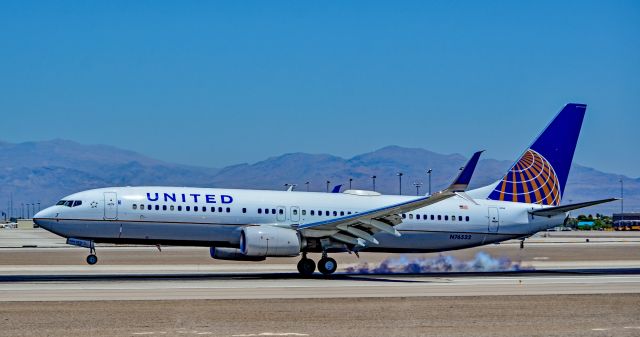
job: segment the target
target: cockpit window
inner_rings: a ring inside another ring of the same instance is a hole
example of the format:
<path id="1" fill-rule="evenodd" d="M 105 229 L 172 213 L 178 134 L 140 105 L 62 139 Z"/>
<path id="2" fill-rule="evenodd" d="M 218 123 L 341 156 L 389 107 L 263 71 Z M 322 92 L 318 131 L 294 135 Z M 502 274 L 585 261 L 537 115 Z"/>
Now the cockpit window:
<path id="1" fill-rule="evenodd" d="M 78 200 L 61 200 L 55 205 L 60 205 L 68 207 L 74 207 L 82 205 L 82 201 Z"/>

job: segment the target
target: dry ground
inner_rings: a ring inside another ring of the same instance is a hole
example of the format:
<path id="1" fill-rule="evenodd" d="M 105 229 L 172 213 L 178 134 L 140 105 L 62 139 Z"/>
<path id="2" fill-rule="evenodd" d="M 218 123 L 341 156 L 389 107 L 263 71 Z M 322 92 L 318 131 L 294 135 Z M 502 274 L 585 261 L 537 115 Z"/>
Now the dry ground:
<path id="1" fill-rule="evenodd" d="M 640 294 L 609 294 L 603 295 L 507 296 L 397 298 L 262 300 L 139 301 L 59 302 L 5 302 L 0 305 L 0 336 L 174 336 L 258 336 L 267 333 L 277 333 L 292 336 L 640 336 L 640 322 L 637 311 L 640 307 Z"/>

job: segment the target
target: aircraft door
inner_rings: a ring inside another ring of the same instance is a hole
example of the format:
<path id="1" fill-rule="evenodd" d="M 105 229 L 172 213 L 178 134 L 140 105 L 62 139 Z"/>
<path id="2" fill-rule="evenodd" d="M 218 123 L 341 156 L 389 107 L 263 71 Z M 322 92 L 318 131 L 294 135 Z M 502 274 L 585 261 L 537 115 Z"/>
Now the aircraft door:
<path id="1" fill-rule="evenodd" d="M 300 211 L 298 206 L 291 206 L 290 208 L 291 210 L 290 219 L 292 222 L 296 222 L 300 221 Z"/>
<path id="2" fill-rule="evenodd" d="M 499 228 L 499 212 L 497 207 L 489 207 L 488 210 L 488 231 L 493 233 L 498 232 Z"/>
<path id="3" fill-rule="evenodd" d="M 277 221 L 284 222 L 282 221 L 286 221 L 286 208 L 283 206 L 278 206 L 277 209 Z"/>
<path id="4" fill-rule="evenodd" d="M 118 215 L 117 202 L 117 193 L 115 192 L 104 192 L 104 218 L 110 220 L 117 219 Z"/>

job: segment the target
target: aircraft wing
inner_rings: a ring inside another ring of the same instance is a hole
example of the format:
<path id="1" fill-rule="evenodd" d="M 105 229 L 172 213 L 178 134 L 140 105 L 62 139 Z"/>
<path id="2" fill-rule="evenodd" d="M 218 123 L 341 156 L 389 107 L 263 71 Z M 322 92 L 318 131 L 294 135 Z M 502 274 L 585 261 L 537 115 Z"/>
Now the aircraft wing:
<path id="1" fill-rule="evenodd" d="M 323 221 L 298 225 L 298 229 L 305 237 L 328 238 L 341 242 L 362 247 L 367 242 L 378 245 L 378 242 L 372 235 L 381 231 L 400 236 L 400 233 L 393 227 L 403 222 L 400 214 L 434 204 L 454 196 L 466 189 L 472 176 L 482 151 L 474 153 L 474 154 L 450 186 L 443 190 L 429 196 L 421 197 L 411 200 L 345 216 Z"/>
<path id="2" fill-rule="evenodd" d="M 564 205 L 560 206 L 543 208 L 529 211 L 530 214 L 538 216 L 553 216 L 565 213 L 573 210 L 591 206 L 612 201 L 619 200 L 618 198 L 610 198 L 598 200 L 579 203 Z"/>

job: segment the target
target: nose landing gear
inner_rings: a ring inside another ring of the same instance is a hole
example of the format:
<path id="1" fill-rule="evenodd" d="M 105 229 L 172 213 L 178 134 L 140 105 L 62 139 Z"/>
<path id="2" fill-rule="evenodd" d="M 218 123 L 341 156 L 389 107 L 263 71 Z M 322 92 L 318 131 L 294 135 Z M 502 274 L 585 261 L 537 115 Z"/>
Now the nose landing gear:
<path id="1" fill-rule="evenodd" d="M 96 255 L 95 254 L 91 254 L 87 256 L 86 261 L 89 265 L 93 265 L 97 263 L 98 259 Z"/>
<path id="2" fill-rule="evenodd" d="M 94 242 L 91 240 L 87 240 L 72 238 L 68 238 L 66 243 L 70 245 L 78 246 L 80 247 L 89 248 L 91 253 L 87 256 L 86 261 L 89 265 L 93 265 L 97 263 L 98 259 L 96 255 L 95 246 Z"/>

